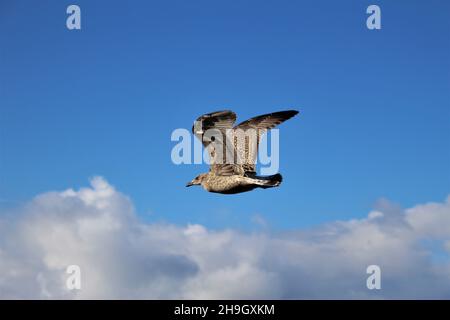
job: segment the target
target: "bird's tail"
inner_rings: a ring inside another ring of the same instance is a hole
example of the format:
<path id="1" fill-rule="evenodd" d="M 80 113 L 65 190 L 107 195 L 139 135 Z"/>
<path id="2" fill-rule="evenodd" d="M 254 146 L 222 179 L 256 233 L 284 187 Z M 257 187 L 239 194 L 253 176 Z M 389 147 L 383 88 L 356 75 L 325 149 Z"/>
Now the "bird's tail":
<path id="1" fill-rule="evenodd" d="M 263 188 L 267 188 L 276 187 L 280 185 L 282 181 L 282 175 L 278 173 L 278 174 L 262 177 L 256 177 L 260 182 L 261 180 L 261 187 Z"/>

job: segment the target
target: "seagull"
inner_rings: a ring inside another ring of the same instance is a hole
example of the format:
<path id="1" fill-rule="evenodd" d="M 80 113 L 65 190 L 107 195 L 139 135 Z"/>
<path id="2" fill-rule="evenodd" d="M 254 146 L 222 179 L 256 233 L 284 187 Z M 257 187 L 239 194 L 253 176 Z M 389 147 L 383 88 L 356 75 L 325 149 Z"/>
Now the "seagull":
<path id="1" fill-rule="evenodd" d="M 282 181 L 282 177 L 279 173 L 268 176 L 257 176 L 256 171 L 256 159 L 261 136 L 269 130 L 298 114 L 296 110 L 279 111 L 254 117 L 233 127 L 236 120 L 236 114 L 229 110 L 223 110 L 210 113 L 200 116 L 195 122 L 192 128 L 193 133 L 208 151 L 210 158 L 210 168 L 208 172 L 200 174 L 187 184 L 186 187 L 200 185 L 208 192 L 227 194 L 235 194 L 250 191 L 256 188 L 267 188 L 278 187 Z"/>

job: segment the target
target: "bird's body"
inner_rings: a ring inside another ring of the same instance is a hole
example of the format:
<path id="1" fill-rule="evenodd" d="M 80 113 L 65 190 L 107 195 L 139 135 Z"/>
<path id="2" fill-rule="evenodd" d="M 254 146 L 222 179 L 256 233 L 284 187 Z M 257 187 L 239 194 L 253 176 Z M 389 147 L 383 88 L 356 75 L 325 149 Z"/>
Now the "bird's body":
<path id="1" fill-rule="evenodd" d="M 233 127 L 236 117 L 234 112 L 226 110 L 206 114 L 198 118 L 193 127 L 192 131 L 208 150 L 211 159 L 209 172 L 201 174 L 188 183 L 187 186 L 202 185 L 204 189 L 210 192 L 226 194 L 232 194 L 250 191 L 256 188 L 270 188 L 279 186 L 283 177 L 279 174 L 268 176 L 256 176 L 256 158 L 261 136 L 270 129 L 296 115 L 299 111 L 291 110 L 272 113 L 252 118 Z"/>
<path id="2" fill-rule="evenodd" d="M 226 176 L 218 175 L 213 172 L 209 172 L 205 174 L 205 178 L 202 180 L 201 184 L 205 190 L 213 193 L 232 194 L 240 193 L 250 191 L 256 188 L 269 188 L 278 186 L 281 182 L 282 179 L 280 174 L 272 176 L 266 177 L 250 177 L 245 175 L 241 175 L 235 174 L 236 175 Z"/>

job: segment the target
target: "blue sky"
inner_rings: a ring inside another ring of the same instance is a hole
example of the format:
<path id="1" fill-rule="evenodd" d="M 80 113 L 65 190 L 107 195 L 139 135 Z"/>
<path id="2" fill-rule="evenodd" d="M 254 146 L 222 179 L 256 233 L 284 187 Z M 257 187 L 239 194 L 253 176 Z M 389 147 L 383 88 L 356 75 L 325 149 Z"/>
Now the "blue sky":
<path id="1" fill-rule="evenodd" d="M 28 1 L 2 1 L 0 5 L 0 207 L 14 207 L 45 191 L 84 187 L 91 176 L 101 175 L 119 190 L 130 196 L 143 219 L 181 224 L 200 223 L 212 228 L 250 228 L 253 215 L 260 215 L 274 228 L 297 228 L 327 221 L 363 217 L 382 198 L 387 198 L 405 207 L 430 201 L 442 201 L 450 192 L 449 104 L 450 100 L 450 4 L 445 1 L 176 1 L 136 1 L 132 4 L 106 1 L 41 1 L 38 6 Z M 280 171 L 285 179 L 280 188 L 229 196 L 210 194 L 199 188 L 185 188 L 185 183 L 206 169 L 207 165 L 175 166 L 170 159 L 172 129 L 190 127 L 195 118 L 204 113 L 222 109 L 233 109 L 238 115 L 238 121 L 263 113 L 292 108 L 300 110 L 301 114 L 281 126 Z M 67 5 L 77 3 L 82 10 L 82 31 L 68 31 L 65 26 Z M 382 8 L 382 30 L 372 32 L 366 28 L 366 7 L 373 2 Z"/>

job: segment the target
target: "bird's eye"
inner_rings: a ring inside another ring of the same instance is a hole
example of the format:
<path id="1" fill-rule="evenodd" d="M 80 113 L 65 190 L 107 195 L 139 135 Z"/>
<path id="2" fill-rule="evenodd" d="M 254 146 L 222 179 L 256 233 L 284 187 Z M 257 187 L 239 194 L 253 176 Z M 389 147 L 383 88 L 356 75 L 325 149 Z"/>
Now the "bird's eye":
<path id="1" fill-rule="evenodd" d="M 215 137 L 213 135 L 211 138 L 211 141 L 215 141 Z"/>

